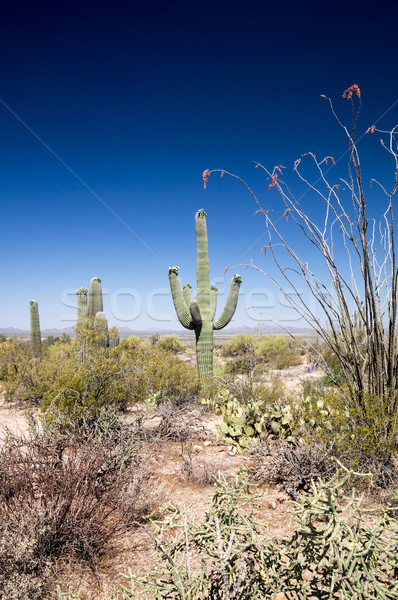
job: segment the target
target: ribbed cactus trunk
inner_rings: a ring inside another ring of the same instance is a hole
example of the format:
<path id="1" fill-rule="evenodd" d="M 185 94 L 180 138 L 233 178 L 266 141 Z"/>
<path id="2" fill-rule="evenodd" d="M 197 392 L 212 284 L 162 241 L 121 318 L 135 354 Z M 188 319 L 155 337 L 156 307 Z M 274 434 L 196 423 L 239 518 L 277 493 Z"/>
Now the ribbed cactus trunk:
<path id="1" fill-rule="evenodd" d="M 213 376 L 213 331 L 212 320 L 210 317 L 210 299 L 209 276 L 208 242 L 206 220 L 206 214 L 203 210 L 196 213 L 195 218 L 197 245 L 197 303 L 200 309 L 200 314 L 202 322 L 195 327 L 197 359 L 198 369 L 199 375 L 202 379 Z"/>
<path id="2" fill-rule="evenodd" d="M 89 300 L 88 315 L 95 317 L 97 313 L 103 311 L 103 303 L 102 294 L 101 279 L 98 277 L 92 277 L 89 287 Z"/>
<path id="3" fill-rule="evenodd" d="M 195 219 L 197 246 L 197 300 L 193 299 L 191 288 L 189 284 L 181 288 L 178 272 L 179 267 L 169 267 L 169 278 L 172 295 L 178 319 L 184 327 L 195 331 L 198 371 L 201 381 L 211 377 L 213 373 L 213 330 L 221 329 L 229 323 L 235 313 L 241 281 L 241 277 L 236 275 L 232 278 L 226 305 L 219 319 L 213 322 L 216 310 L 217 298 L 217 287 L 209 285 L 209 274 L 208 243 L 205 211 L 201 209 L 195 214 Z"/>
<path id="4" fill-rule="evenodd" d="M 30 300 L 30 321 L 31 341 L 33 352 L 35 356 L 39 357 L 41 354 L 41 335 L 39 317 L 38 303 L 34 300 Z"/>
<path id="5" fill-rule="evenodd" d="M 81 288 L 78 290 L 76 290 L 77 300 L 77 326 L 81 325 L 84 321 L 88 314 L 88 300 L 87 296 L 88 292 L 87 288 Z"/>

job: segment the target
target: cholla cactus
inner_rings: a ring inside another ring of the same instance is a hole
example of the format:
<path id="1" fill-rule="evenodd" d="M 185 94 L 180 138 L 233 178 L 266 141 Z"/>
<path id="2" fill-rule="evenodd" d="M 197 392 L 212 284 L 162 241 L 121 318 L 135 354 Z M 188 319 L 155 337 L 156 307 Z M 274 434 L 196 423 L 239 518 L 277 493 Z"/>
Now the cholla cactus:
<path id="1" fill-rule="evenodd" d="M 97 313 L 102 312 L 103 310 L 103 303 L 102 294 L 101 279 L 98 277 L 93 277 L 90 282 L 89 289 L 89 298 L 88 315 L 95 317 Z"/>
<path id="2" fill-rule="evenodd" d="M 38 304 L 36 300 L 30 300 L 30 320 L 31 338 L 31 342 L 33 350 L 35 356 L 40 356 L 41 352 L 41 335 L 39 319 L 39 315 Z"/>
<path id="3" fill-rule="evenodd" d="M 84 320 L 88 314 L 88 309 L 87 296 L 88 292 L 87 288 L 81 288 L 75 292 L 77 296 L 77 325 L 81 325 Z"/>
<path id="4" fill-rule="evenodd" d="M 208 243 L 206 221 L 206 212 L 201 208 L 195 215 L 197 246 L 197 300 L 193 299 L 191 287 L 188 283 L 182 290 L 178 273 L 179 267 L 175 266 L 169 268 L 169 278 L 172 295 L 178 319 L 184 327 L 195 331 L 198 370 L 200 379 L 212 377 L 213 367 L 213 330 L 221 329 L 227 325 L 234 315 L 238 299 L 239 290 L 242 280 L 239 275 L 233 275 L 226 304 L 221 316 L 213 322 L 216 310 L 217 298 L 217 287 L 209 285 L 209 274 Z"/>

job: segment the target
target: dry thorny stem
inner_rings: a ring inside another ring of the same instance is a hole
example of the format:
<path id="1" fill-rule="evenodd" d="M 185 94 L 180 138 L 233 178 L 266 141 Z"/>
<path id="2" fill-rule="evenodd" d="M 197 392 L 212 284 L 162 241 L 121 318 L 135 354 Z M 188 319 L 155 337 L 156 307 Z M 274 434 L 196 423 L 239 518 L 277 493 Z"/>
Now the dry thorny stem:
<path id="1" fill-rule="evenodd" d="M 256 269 L 273 282 L 297 313 L 311 326 L 338 357 L 348 386 L 350 397 L 363 409 L 365 397 L 374 396 L 383 400 L 392 419 L 398 408 L 398 369 L 397 312 L 398 276 L 395 249 L 395 228 L 393 200 L 398 188 L 398 171 L 397 126 L 390 131 L 377 130 L 373 125 L 365 133 L 378 131 L 390 137 L 388 145 L 381 140 L 383 148 L 392 156 L 394 163 L 393 184 L 390 190 L 373 179 L 387 197 L 387 205 L 380 219 L 368 217 L 357 136 L 357 123 L 361 107 L 361 94 L 358 85 L 353 85 L 342 95 L 352 103 L 352 124 L 350 130 L 341 122 L 329 98 L 332 113 L 348 139 L 348 178 L 340 178 L 338 183 L 329 183 L 328 175 L 335 163 L 331 156 L 320 160 L 311 152 L 307 153 L 315 165 L 317 177 L 314 183 L 300 171 L 301 157 L 294 162 L 294 170 L 298 177 L 324 206 L 324 215 L 320 222 L 310 217 L 300 202 L 306 194 L 297 199 L 282 178 L 284 166 L 277 166 L 271 171 L 257 162 L 256 167 L 263 169 L 271 181 L 269 188 L 276 188 L 285 206 L 283 216 L 294 222 L 328 271 L 331 284 L 326 285 L 292 247 L 277 219 L 272 219 L 270 210 L 265 210 L 254 192 L 243 179 L 236 175 L 220 169 L 206 170 L 203 175 L 205 183 L 212 172 L 226 173 L 242 182 L 257 203 L 257 212 L 265 216 L 269 242 L 262 250 L 271 253 L 281 277 L 280 281 L 252 262 L 248 266 Z M 298 282 L 305 283 L 316 306 L 304 299 Z M 348 268 L 342 265 L 339 250 L 343 247 L 346 252 Z M 351 198 L 352 209 L 348 208 L 343 196 L 345 190 Z M 286 252 L 283 260 L 279 254 L 280 248 Z M 322 317 L 318 316 L 320 306 Z"/>

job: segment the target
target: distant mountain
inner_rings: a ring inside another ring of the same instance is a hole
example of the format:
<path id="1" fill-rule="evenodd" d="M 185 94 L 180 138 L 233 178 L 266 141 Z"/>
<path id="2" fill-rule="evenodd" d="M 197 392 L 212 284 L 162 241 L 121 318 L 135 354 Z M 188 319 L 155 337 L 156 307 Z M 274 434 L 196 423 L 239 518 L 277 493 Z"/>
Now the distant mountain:
<path id="1" fill-rule="evenodd" d="M 191 336 L 193 332 L 182 329 L 167 329 L 153 328 L 141 330 L 134 330 L 127 327 L 119 327 L 121 337 L 127 337 L 131 335 L 142 336 L 149 336 L 158 333 L 161 335 L 166 335 L 175 334 L 179 336 Z M 284 329 L 275 325 L 260 325 L 260 330 L 261 334 L 283 334 L 286 329 L 289 333 L 296 334 L 304 334 L 313 333 L 312 329 L 308 327 L 297 327 L 291 326 Z M 254 327 L 244 326 L 231 327 L 215 332 L 215 336 L 235 335 L 241 333 L 256 335 L 259 332 L 257 326 Z M 50 328 L 42 330 L 42 337 L 52 336 L 57 337 L 64 335 L 74 336 L 74 331 L 72 327 L 62 329 L 56 328 Z M 7 326 L 6 328 L 0 328 L 0 335 L 5 335 L 6 337 L 17 336 L 21 336 L 25 337 L 30 335 L 29 331 Z"/>

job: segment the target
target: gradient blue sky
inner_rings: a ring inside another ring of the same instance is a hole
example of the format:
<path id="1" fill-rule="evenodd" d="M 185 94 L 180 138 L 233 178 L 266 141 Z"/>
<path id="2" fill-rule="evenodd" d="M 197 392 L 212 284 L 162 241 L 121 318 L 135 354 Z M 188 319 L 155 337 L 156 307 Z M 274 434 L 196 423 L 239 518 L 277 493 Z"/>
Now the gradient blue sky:
<path id="1" fill-rule="evenodd" d="M 253 200 L 238 182 L 212 175 L 207 190 L 203 189 L 202 170 L 221 168 L 240 174 L 253 186 L 265 207 L 284 212 L 277 195 L 253 163 L 257 161 L 270 168 L 277 164 L 287 165 L 290 176 L 294 160 L 305 152 L 338 157 L 346 150 L 346 141 L 320 94 L 331 96 L 340 115 L 348 124 L 351 110 L 340 94 L 354 82 L 362 89 L 363 109 L 359 130 L 363 131 L 383 116 L 378 125 L 387 129 L 398 123 L 398 80 L 396 76 L 396 27 L 398 11 L 397 2 L 274 2 L 248 0 L 244 2 L 165 2 L 117 1 L 3 2 L 0 26 L 0 140 L 1 264 L 0 327 L 29 327 L 29 300 L 35 298 L 39 303 L 42 328 L 73 325 L 74 309 L 63 304 L 75 302 L 67 293 L 88 284 L 92 276 L 100 276 L 107 291 L 104 304 L 110 322 L 136 329 L 178 327 L 168 290 L 167 268 L 179 264 L 183 282 L 196 283 L 195 211 L 202 206 L 207 211 L 211 278 L 222 286 L 223 267 L 252 260 L 273 274 L 272 259 L 259 253 L 266 240 L 264 217 L 256 215 Z M 277 320 L 293 313 L 279 304 L 278 291 L 255 271 L 243 271 L 242 294 L 234 323 L 255 326 L 259 318 L 244 309 L 254 301 L 253 290 L 266 289 L 274 308 L 264 311 Z M 378 137 L 368 135 L 359 143 L 367 182 L 372 176 L 391 183 L 391 161 L 383 154 Z M 288 223 L 283 225 L 298 249 L 301 242 L 296 230 Z M 376 211 L 381 202 L 376 192 L 371 190 L 369 205 Z M 316 216 L 320 204 L 308 195 L 308 207 Z M 344 157 L 331 174 L 332 179 L 345 171 Z"/>

